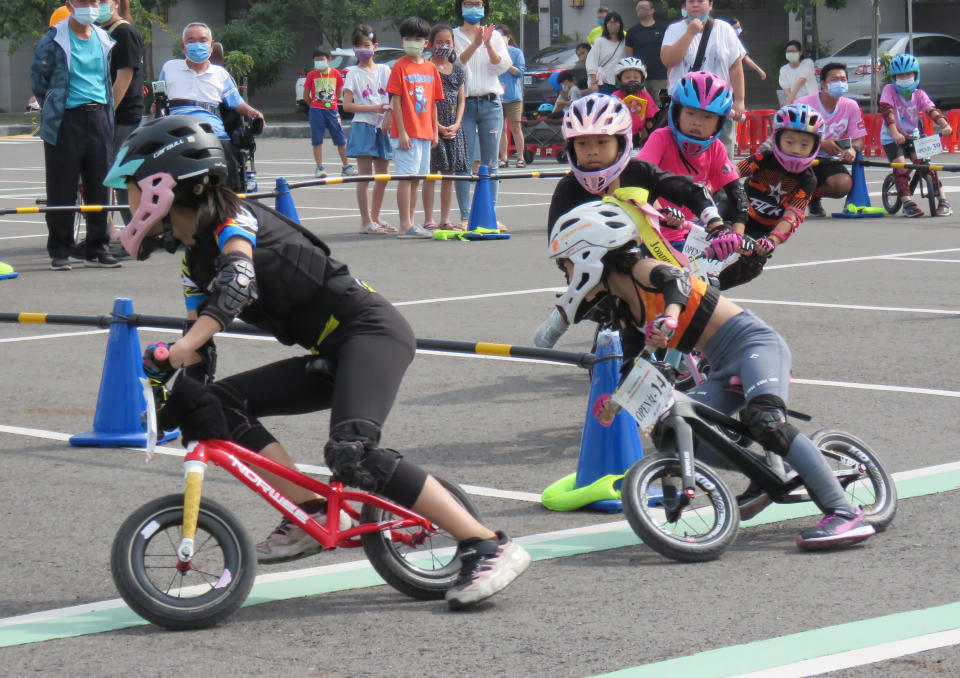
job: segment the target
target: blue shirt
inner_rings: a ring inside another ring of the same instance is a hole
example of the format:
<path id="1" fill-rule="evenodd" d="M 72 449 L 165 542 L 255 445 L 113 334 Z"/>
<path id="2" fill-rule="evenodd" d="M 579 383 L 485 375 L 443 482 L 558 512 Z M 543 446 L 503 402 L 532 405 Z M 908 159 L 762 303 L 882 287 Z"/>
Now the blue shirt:
<path id="1" fill-rule="evenodd" d="M 504 90 L 503 97 L 503 103 L 509 103 L 523 100 L 523 78 L 525 67 L 525 58 L 521 49 L 514 46 L 508 46 L 508 54 L 514 65 L 519 71 L 515 76 L 508 71 L 500 75 L 499 78 Z"/>
<path id="2" fill-rule="evenodd" d="M 100 41 L 93 36 L 89 39 L 85 40 L 78 38 L 71 29 L 69 33 L 70 43 L 70 83 L 66 106 L 67 110 L 88 103 L 107 104 L 106 80 L 105 75 L 107 66 L 104 61 L 103 50 Z"/>

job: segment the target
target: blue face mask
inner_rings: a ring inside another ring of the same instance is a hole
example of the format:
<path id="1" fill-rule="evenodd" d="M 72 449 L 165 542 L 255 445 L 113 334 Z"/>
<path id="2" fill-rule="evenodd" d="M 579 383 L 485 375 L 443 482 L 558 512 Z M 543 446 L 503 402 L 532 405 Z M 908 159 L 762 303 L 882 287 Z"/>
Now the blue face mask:
<path id="1" fill-rule="evenodd" d="M 600 26 L 602 26 L 604 22 L 605 19 L 602 17 L 597 17 L 597 24 Z"/>
<path id="2" fill-rule="evenodd" d="M 211 51 L 210 44 L 205 42 L 191 43 L 186 45 L 186 58 L 193 63 L 204 63 L 209 59 Z"/>
<path id="3" fill-rule="evenodd" d="M 846 94 L 848 90 L 848 83 L 845 81 L 835 81 L 828 84 L 827 89 L 827 93 L 834 98 L 839 98 Z"/>
<path id="4" fill-rule="evenodd" d="M 468 7 L 462 9 L 462 15 L 464 20 L 469 24 L 474 25 L 480 22 L 485 17 L 485 10 L 481 7 Z"/>
<path id="5" fill-rule="evenodd" d="M 73 19 L 84 26 L 90 26 L 98 20 L 100 11 L 98 5 L 93 7 L 74 7 Z"/>
<path id="6" fill-rule="evenodd" d="M 112 13 L 109 2 L 105 2 L 100 4 L 99 9 L 99 13 L 97 21 L 99 23 L 104 23 L 108 21 L 112 17 Z"/>

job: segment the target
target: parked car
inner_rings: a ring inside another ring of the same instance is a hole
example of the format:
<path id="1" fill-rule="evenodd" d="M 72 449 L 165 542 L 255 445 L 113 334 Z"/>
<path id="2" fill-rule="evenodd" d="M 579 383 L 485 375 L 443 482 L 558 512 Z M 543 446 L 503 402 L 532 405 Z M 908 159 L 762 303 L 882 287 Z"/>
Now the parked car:
<path id="1" fill-rule="evenodd" d="M 562 43 L 552 45 L 541 50 L 527 62 L 524 77 L 524 111 L 536 111 L 541 104 L 546 103 L 552 104 L 556 101 L 558 90 L 554 88 L 550 82 L 551 75 L 566 70 L 574 68 L 579 62 L 575 49 L 577 43 Z M 586 77 L 585 69 L 581 75 Z"/>
<path id="2" fill-rule="evenodd" d="M 921 71 L 919 84 L 941 108 L 960 107 L 960 50 L 960 40 L 945 34 L 929 33 L 913 33 L 913 54 L 919 59 Z M 872 38 L 868 36 L 855 39 L 830 56 L 816 60 L 817 69 L 831 62 L 840 62 L 846 66 L 849 85 L 848 96 L 854 98 L 863 106 L 869 104 L 871 90 L 870 63 Z M 878 36 L 878 54 L 886 53 L 896 56 L 909 51 L 909 33 L 883 33 Z M 885 84 L 881 81 L 879 89 Z"/>
<path id="3" fill-rule="evenodd" d="M 338 69 L 345 79 L 349 69 L 356 65 L 357 61 L 352 48 L 336 48 L 331 51 L 330 67 Z M 374 61 L 391 67 L 404 53 L 403 49 L 394 47 L 378 47 L 374 56 Z M 303 98 L 303 92 L 307 71 L 302 71 L 295 84 L 296 105 L 306 115 L 309 106 Z M 342 114 L 342 102 L 339 102 L 340 108 Z"/>

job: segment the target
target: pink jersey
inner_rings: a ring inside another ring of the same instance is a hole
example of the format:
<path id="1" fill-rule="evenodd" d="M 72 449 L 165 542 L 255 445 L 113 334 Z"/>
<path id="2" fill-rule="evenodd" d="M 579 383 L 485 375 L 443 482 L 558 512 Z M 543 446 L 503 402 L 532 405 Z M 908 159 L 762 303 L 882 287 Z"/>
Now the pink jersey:
<path id="1" fill-rule="evenodd" d="M 935 107 L 934 103 L 923 89 L 915 89 L 911 94 L 910 99 L 906 100 L 898 93 L 893 84 L 887 84 L 882 91 L 880 99 L 880 104 L 888 104 L 893 107 L 896 118 L 896 126 L 903 135 L 908 136 L 918 127 L 922 114 Z M 893 140 L 885 123 L 881 131 L 881 142 L 885 144 L 893 142 Z"/>
<path id="2" fill-rule="evenodd" d="M 731 161 L 723 144 L 716 140 L 704 153 L 691 158 L 682 155 L 668 127 L 662 127 L 653 131 L 635 157 L 650 162 L 663 170 L 690 177 L 696 182 L 706 185 L 711 194 L 720 190 L 728 184 L 740 178 L 735 166 Z M 688 208 L 677 205 L 660 198 L 662 203 L 680 208 L 690 220 L 697 218 Z"/>
<path id="3" fill-rule="evenodd" d="M 795 103 L 808 105 L 820 112 L 823 117 L 825 125 L 823 138 L 833 140 L 850 138 L 851 140 L 865 137 L 867 133 L 859 104 L 853 99 L 846 97 L 840 97 L 837 101 L 834 111 L 831 113 L 825 110 L 820 98 L 820 93 L 815 93 L 798 98 Z M 820 149 L 817 157 L 834 157 Z"/>

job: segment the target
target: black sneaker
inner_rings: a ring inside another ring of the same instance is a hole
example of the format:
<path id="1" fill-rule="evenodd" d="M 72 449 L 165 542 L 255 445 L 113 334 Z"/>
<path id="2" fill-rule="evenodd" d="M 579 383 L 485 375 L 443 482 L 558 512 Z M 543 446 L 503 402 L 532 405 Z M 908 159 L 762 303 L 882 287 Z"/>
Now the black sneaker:
<path id="1" fill-rule="evenodd" d="M 741 494 L 737 496 L 737 500 L 741 521 L 745 521 L 750 519 L 755 516 L 772 503 L 771 498 L 752 481 L 747 489 Z"/>
<path id="2" fill-rule="evenodd" d="M 56 258 L 52 258 L 51 262 L 50 269 L 56 271 L 68 271 L 72 269 L 69 258 L 65 257 L 58 257 Z"/>
<path id="3" fill-rule="evenodd" d="M 460 609 L 474 605 L 488 598 L 507 586 L 528 568 L 531 560 L 529 553 L 520 545 L 511 539 L 502 531 L 497 531 L 497 539 L 483 539 L 473 538 L 460 542 L 458 546 L 461 562 L 460 574 L 454 584 L 446 593 L 446 599 L 451 609 Z"/>
<path id="4" fill-rule="evenodd" d="M 102 253 L 93 258 L 85 258 L 84 263 L 84 267 L 105 268 L 118 268 L 123 265 L 111 254 L 107 253 Z"/>
<path id="5" fill-rule="evenodd" d="M 842 509 L 836 510 L 833 514 L 827 515 L 814 527 L 803 531 L 797 538 L 797 546 L 805 550 L 818 550 L 834 548 L 857 543 L 868 538 L 876 533 L 875 528 L 867 522 L 862 507 L 858 507 L 853 513 Z"/>
<path id="6" fill-rule="evenodd" d="M 809 201 L 808 206 L 808 212 L 810 216 L 817 217 L 825 217 L 826 213 L 822 205 L 822 200 L 819 198 L 814 198 Z"/>

